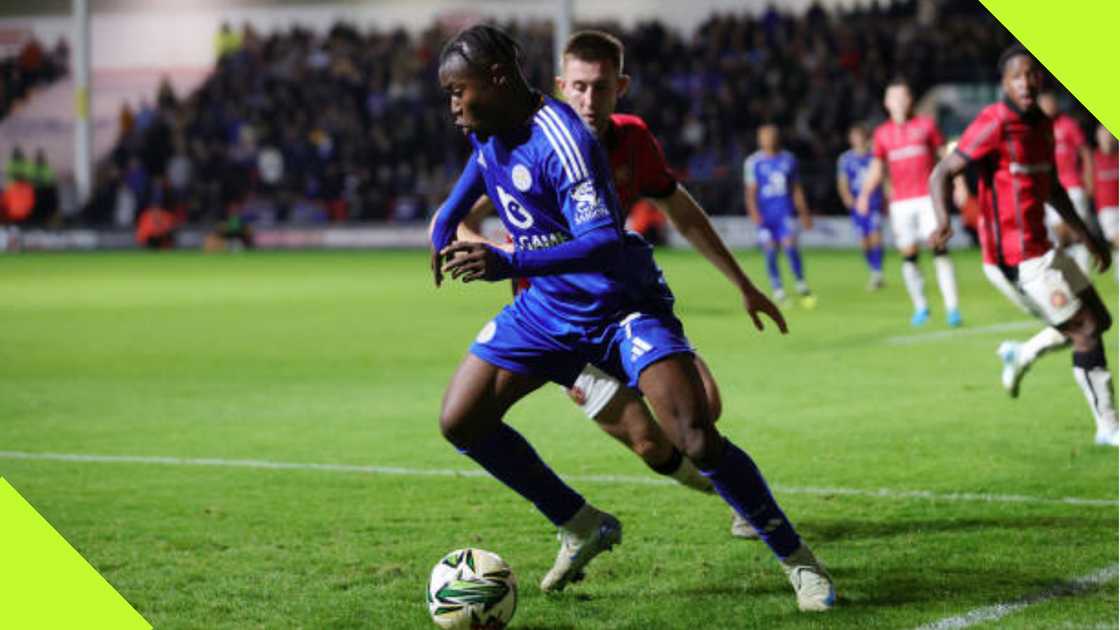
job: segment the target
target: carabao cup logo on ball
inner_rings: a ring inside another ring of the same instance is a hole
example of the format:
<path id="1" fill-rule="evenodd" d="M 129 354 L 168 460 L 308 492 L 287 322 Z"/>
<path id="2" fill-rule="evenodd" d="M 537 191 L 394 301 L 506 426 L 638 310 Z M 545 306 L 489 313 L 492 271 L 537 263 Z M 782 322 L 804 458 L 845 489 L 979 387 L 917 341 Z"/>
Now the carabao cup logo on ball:
<path id="1" fill-rule="evenodd" d="M 576 203 L 576 212 L 574 221 L 577 225 L 585 223 L 609 214 L 609 210 L 600 197 L 592 181 L 587 180 L 574 187 L 570 193 L 572 198 Z"/>

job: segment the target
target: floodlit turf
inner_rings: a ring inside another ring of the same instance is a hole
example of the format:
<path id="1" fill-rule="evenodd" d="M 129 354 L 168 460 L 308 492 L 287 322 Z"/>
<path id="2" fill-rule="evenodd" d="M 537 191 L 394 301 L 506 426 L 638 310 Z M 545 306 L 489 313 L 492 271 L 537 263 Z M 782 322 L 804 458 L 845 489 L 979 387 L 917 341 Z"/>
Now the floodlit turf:
<path id="1" fill-rule="evenodd" d="M 895 257 L 888 259 L 888 290 L 868 295 L 863 264 L 855 252 L 808 252 L 806 265 L 820 304 L 814 312 L 790 308 L 790 336 L 756 333 L 726 282 L 693 253 L 663 252 L 658 256 L 677 295 L 685 328 L 720 380 L 725 403 L 720 428 L 755 456 L 785 509 L 835 575 L 842 602 L 827 618 L 797 613 L 792 591 L 764 546 L 728 537 L 729 513 L 719 500 L 672 486 L 641 484 L 657 477 L 590 424 L 551 386 L 517 406 L 509 418 L 559 472 L 570 476 L 615 475 L 614 481 L 582 479 L 573 484 L 597 505 L 621 517 L 625 543 L 590 566 L 588 580 L 559 596 L 544 596 L 536 586 L 557 551 L 552 529 L 528 504 L 489 478 L 375 474 L 366 472 L 0 458 L 0 472 L 158 628 L 430 628 L 423 596 L 428 570 L 446 551 L 469 545 L 497 551 L 515 568 L 522 588 L 515 628 L 801 628 L 905 628 L 1042 593 L 1117 563 L 1117 506 L 1049 503 L 1061 497 L 1117 499 L 1117 451 L 1092 446 L 1093 425 L 1064 351 L 1045 358 L 1027 375 L 1020 400 L 1010 401 L 999 387 L 995 346 L 1004 337 L 1026 338 L 1034 329 L 983 332 L 987 326 L 1028 320 L 984 282 L 975 252 L 956 256 L 966 327 L 952 336 L 932 334 L 947 330 L 928 259 L 923 260 L 935 316 L 923 330 L 913 331 Z M 507 284 L 432 288 L 423 251 L 386 253 L 21 255 L 0 257 L 0 451 L 253 460 L 478 471 L 440 439 L 435 421 L 442 390 L 473 336 L 508 297 Z M 1117 580 L 1038 604 L 999 621 L 1013 628 L 1114 627 L 1117 619 Z M 1117 306 L 1112 272 L 1097 279 L 1108 305 Z M 764 281 L 760 256 L 742 252 L 747 271 Z M 1030 497 L 1020 501 L 941 496 L 957 493 Z M 1118 363 L 1116 330 L 1106 336 L 1113 368 Z M 876 497 L 841 490 L 885 491 Z"/>

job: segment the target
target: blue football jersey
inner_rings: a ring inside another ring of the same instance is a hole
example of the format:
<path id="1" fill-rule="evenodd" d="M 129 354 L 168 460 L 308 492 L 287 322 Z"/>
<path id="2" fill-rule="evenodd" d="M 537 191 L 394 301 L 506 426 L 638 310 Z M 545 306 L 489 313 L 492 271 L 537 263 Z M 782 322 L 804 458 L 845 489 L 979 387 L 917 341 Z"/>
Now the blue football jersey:
<path id="1" fill-rule="evenodd" d="M 546 275 L 532 278 L 529 289 L 520 293 L 514 304 L 519 311 L 553 334 L 565 334 L 605 323 L 634 310 L 672 309 L 672 297 L 653 259 L 652 247 L 637 235 L 626 231 L 608 159 L 598 142 L 579 116 L 567 105 L 549 97 L 542 97 L 543 103 L 526 125 L 508 134 L 492 136 L 483 141 L 472 134 L 473 156 L 488 193 L 517 250 L 532 250 L 553 247 L 593 230 L 613 229 L 624 242 L 625 252 L 616 268 L 589 273 Z"/>
<path id="2" fill-rule="evenodd" d="M 784 150 L 770 156 L 762 151 L 757 151 L 749 156 L 744 163 L 744 184 L 757 186 L 756 192 L 759 211 L 764 217 L 771 220 L 785 216 L 792 216 L 795 210 L 792 193 L 794 184 L 799 180 L 797 159 L 789 152 Z"/>
<path id="3" fill-rule="evenodd" d="M 869 151 L 863 154 L 856 153 L 854 149 L 849 149 L 840 155 L 837 164 L 837 176 L 844 178 L 853 197 L 859 197 L 863 184 L 868 172 L 874 155 Z M 878 187 L 869 198 L 869 206 L 871 211 L 881 211 L 883 202 L 882 188 Z"/>

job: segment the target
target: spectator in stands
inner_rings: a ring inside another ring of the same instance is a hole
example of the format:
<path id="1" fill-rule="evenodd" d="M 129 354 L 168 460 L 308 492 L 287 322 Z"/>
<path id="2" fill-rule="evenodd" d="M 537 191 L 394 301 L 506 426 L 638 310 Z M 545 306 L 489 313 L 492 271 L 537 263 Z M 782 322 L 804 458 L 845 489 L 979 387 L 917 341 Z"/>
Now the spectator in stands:
<path id="1" fill-rule="evenodd" d="M 32 185 L 35 195 L 34 207 L 32 212 L 31 223 L 38 225 L 46 225 L 52 223 L 58 210 L 57 179 L 54 171 L 47 161 L 45 151 L 40 148 L 36 150 L 35 158 L 28 171 L 28 182 Z"/>
<path id="2" fill-rule="evenodd" d="M 466 142 L 446 118 L 444 97 L 427 77 L 435 74 L 435 53 L 448 34 L 436 27 L 414 34 L 373 29 L 363 32 L 341 23 L 321 35 L 299 27 L 264 35 L 225 23 L 215 35 L 215 71 L 194 94 L 178 98 L 166 82 L 155 102 L 144 107 L 131 131 L 125 124 L 113 160 L 132 186 L 132 160 L 137 157 L 149 176 L 163 175 L 174 155 L 180 172 L 191 172 L 183 202 L 191 221 L 209 223 L 226 218 L 231 205 L 248 203 L 280 221 L 421 219 L 437 206 L 468 153 Z M 641 114 L 664 142 L 666 157 L 706 208 L 725 214 L 744 213 L 736 166 L 755 149 L 755 130 L 761 120 L 776 120 L 790 149 L 802 157 L 802 180 L 810 206 L 826 211 L 845 212 L 833 185 L 835 157 L 847 147 L 847 130 L 854 121 L 882 119 L 878 99 L 891 75 L 913 76 L 917 95 L 940 81 L 990 81 L 990 62 L 1012 39 L 985 9 L 970 0 L 943 0 L 934 25 L 919 24 L 915 0 L 828 13 L 816 6 L 797 18 L 771 6 L 762 16 L 715 15 L 689 36 L 653 21 L 629 29 L 607 28 L 619 34 L 627 47 L 632 86 L 620 109 Z M 541 89 L 551 84 L 554 67 L 549 23 L 527 22 L 505 28 L 526 46 L 523 54 L 526 78 Z"/>

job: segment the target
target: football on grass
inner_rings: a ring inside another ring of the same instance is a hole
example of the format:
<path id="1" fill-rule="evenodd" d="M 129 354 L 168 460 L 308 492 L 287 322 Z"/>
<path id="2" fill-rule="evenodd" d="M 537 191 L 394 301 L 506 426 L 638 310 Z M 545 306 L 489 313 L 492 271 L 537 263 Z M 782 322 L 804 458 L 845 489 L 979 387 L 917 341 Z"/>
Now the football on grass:
<path id="1" fill-rule="evenodd" d="M 514 615 L 517 603 L 517 587 L 515 575 L 507 563 L 496 554 L 484 550 L 469 548 L 449 552 L 433 567 L 427 589 L 427 602 L 432 619 L 440 627 L 449 630 L 499 630 L 506 627 Z"/>

